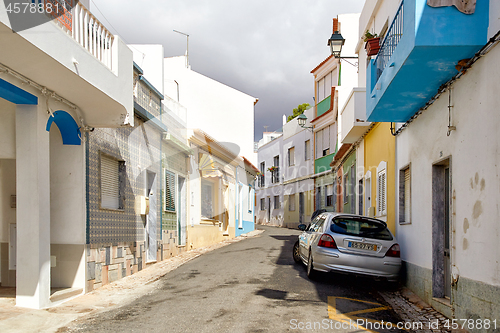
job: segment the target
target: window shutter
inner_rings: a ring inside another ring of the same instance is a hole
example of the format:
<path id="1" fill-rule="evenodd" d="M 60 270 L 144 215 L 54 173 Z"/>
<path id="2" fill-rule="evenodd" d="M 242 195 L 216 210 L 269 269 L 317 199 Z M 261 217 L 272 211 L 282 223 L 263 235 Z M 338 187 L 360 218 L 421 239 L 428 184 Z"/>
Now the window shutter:
<path id="1" fill-rule="evenodd" d="M 404 205 L 405 222 L 410 222 L 410 189 L 411 183 L 410 168 L 408 168 L 404 170 L 404 194 L 405 200 Z"/>
<path id="2" fill-rule="evenodd" d="M 378 215 L 386 215 L 386 171 L 385 169 L 379 172 L 377 181 L 378 181 L 377 205 L 377 209 Z"/>
<path id="3" fill-rule="evenodd" d="M 172 173 L 166 170 L 165 171 L 165 210 L 171 211 L 175 211 L 175 174 Z"/>
<path id="4" fill-rule="evenodd" d="M 119 163 L 118 161 L 105 156 L 101 155 L 101 205 L 103 208 L 116 209 L 120 209 L 119 200 Z"/>
<path id="5" fill-rule="evenodd" d="M 323 150 L 329 149 L 330 147 L 330 126 L 329 126 L 324 129 L 323 130 Z"/>

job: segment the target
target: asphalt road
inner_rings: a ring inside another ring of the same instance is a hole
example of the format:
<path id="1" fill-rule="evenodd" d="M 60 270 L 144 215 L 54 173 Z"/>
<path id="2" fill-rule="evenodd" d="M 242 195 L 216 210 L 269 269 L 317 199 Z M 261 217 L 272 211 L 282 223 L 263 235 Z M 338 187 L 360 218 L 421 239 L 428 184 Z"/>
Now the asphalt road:
<path id="1" fill-rule="evenodd" d="M 367 326 L 377 332 L 397 332 L 398 330 L 377 329 L 387 326 L 386 322 L 396 323 L 400 320 L 377 295 L 377 290 L 386 290 L 394 287 L 386 283 L 356 277 L 334 274 L 319 274 L 315 281 L 307 279 L 305 267 L 292 260 L 292 248 L 300 231 L 279 228 L 258 226 L 266 231 L 259 236 L 247 239 L 207 253 L 185 264 L 164 276 L 158 283 L 154 291 L 130 304 L 111 311 L 105 312 L 82 323 L 75 330 L 79 332 L 285 332 L 364 332 Z M 355 326 L 356 320 L 363 326 Z M 371 325 L 365 319 L 371 320 Z"/>

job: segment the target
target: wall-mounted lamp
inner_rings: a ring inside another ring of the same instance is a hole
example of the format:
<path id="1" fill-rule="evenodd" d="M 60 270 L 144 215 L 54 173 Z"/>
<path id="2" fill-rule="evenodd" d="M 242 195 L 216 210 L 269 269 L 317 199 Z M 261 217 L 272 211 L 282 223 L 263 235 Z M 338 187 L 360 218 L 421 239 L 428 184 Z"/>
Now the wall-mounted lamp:
<path id="1" fill-rule="evenodd" d="M 313 126 L 308 127 L 306 126 L 307 118 L 304 114 L 300 114 L 297 118 L 298 123 L 300 127 L 310 130 L 312 133 L 313 129 Z"/>
<path id="2" fill-rule="evenodd" d="M 327 45 L 330 46 L 331 53 L 335 58 L 340 59 L 358 59 L 358 57 L 357 56 L 353 57 L 342 57 L 340 56 L 342 48 L 345 42 L 345 40 L 339 32 L 340 31 L 335 31 L 332 35 L 328 41 Z M 357 63 L 355 64 L 349 63 L 351 62 L 345 61 L 352 65 L 356 67 L 357 67 Z"/>

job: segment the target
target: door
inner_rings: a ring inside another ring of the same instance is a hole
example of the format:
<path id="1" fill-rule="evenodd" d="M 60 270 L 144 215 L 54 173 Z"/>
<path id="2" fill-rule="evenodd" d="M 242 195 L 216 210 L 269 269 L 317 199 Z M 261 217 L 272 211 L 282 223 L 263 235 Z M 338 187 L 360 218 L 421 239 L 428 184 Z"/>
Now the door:
<path id="1" fill-rule="evenodd" d="M 299 194 L 299 224 L 303 224 L 304 222 L 304 194 L 305 193 L 301 192 Z"/>
<path id="2" fill-rule="evenodd" d="M 450 298 L 451 294 L 451 258 L 452 254 L 451 249 L 451 231 L 451 200 L 452 180 L 450 160 L 447 159 L 433 165 L 432 172 L 432 258 L 433 263 L 432 286 L 432 296 L 438 298 Z"/>
<path id="3" fill-rule="evenodd" d="M 363 179 L 360 179 L 358 185 L 358 205 L 358 213 L 359 215 L 363 215 Z"/>
<path id="4" fill-rule="evenodd" d="M 178 244 L 183 247 L 186 243 L 186 228 L 187 224 L 186 215 L 186 191 L 185 178 L 178 176 L 178 205 L 177 203 L 178 210 L 177 214 L 178 222 L 178 240 L 179 238 Z"/>
<path id="5" fill-rule="evenodd" d="M 443 253 L 444 257 L 444 287 L 444 295 L 447 299 L 451 297 L 451 278 L 450 237 L 450 209 L 451 211 L 450 193 L 451 189 L 450 184 L 450 170 L 447 166 L 444 170 L 444 194 L 445 198 L 444 215 L 444 249 Z"/>
<path id="6" fill-rule="evenodd" d="M 147 255 L 146 262 L 152 262 L 157 260 L 157 195 L 156 191 L 157 187 L 156 174 L 148 171 L 146 178 L 147 189 L 146 191 L 149 198 L 150 209 L 148 214 L 146 217 L 146 257 Z"/>
<path id="7" fill-rule="evenodd" d="M 268 200 L 267 207 L 268 222 L 269 224 L 271 220 L 270 216 L 271 218 L 271 200 L 269 196 L 267 199 L 267 202 Z"/>

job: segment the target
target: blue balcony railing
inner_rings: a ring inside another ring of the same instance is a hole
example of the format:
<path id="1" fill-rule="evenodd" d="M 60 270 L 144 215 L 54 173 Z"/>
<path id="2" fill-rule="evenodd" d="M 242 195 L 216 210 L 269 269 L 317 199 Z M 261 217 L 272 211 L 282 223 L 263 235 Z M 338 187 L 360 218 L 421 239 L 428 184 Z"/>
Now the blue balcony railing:
<path id="1" fill-rule="evenodd" d="M 403 27 L 404 7 L 403 5 L 404 1 L 402 1 L 397 11 L 393 21 L 382 43 L 379 51 L 377 56 L 375 60 L 376 70 L 376 80 L 378 80 L 381 75 L 383 71 L 387 66 L 392 55 L 396 47 L 401 39 L 403 35 Z"/>

